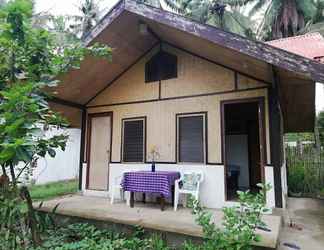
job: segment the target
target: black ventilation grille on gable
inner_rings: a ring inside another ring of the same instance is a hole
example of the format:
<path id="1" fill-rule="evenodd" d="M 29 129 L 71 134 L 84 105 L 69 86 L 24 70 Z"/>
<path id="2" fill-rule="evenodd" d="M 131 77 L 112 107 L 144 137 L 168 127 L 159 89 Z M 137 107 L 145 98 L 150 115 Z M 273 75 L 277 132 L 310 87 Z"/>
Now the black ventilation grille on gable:
<path id="1" fill-rule="evenodd" d="M 153 82 L 161 80 L 165 80 L 173 78 L 177 78 L 177 57 L 164 51 L 160 51 L 155 55 L 146 63 L 145 68 L 145 81 L 146 83 L 151 82 Z"/>

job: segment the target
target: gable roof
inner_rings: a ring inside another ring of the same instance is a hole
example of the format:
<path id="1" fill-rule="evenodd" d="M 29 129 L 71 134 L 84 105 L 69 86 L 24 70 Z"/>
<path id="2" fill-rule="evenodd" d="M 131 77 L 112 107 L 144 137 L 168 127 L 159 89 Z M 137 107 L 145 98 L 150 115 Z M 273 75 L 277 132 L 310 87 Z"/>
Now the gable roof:
<path id="1" fill-rule="evenodd" d="M 307 34 L 294 37 L 280 39 L 267 42 L 267 44 L 271 45 L 278 48 L 297 54 L 310 59 L 316 60 L 316 61 L 324 63 L 324 39 L 320 33 L 316 32 L 312 33 Z"/>
<path id="2" fill-rule="evenodd" d="M 199 23 L 177 14 L 130 0 L 120 0 L 101 21 L 86 37 L 85 42 L 87 46 L 97 42 L 107 44 L 113 48 L 113 61 L 110 63 L 106 61 L 88 57 L 82 62 L 80 70 L 71 70 L 66 74 L 59 77 L 63 82 L 55 89 L 55 102 L 76 107 L 80 106 L 84 107 L 96 96 L 129 69 L 154 47 L 161 42 L 172 45 L 206 60 L 218 64 L 241 74 L 266 83 L 271 84 L 273 80 L 273 69 L 281 82 L 282 94 L 281 99 L 283 103 L 282 108 L 284 115 L 286 131 L 308 131 L 313 129 L 315 113 L 315 90 L 314 81 L 324 81 L 324 65 L 310 59 L 286 51 L 261 42 L 251 40 L 232 33 L 227 32 L 209 25 Z M 144 34 L 139 31 L 139 23 L 145 23 L 149 30 L 148 34 Z M 300 115 L 301 107 L 305 112 Z"/>
<path id="3" fill-rule="evenodd" d="M 233 33 L 228 32 L 210 25 L 200 23 L 177 14 L 147 5 L 138 3 L 137 1 L 131 0 L 121 0 L 85 38 L 85 42 L 87 45 L 91 43 L 124 11 L 126 11 L 140 16 L 151 21 L 157 22 L 204 39 L 218 45 L 241 53 L 263 61 L 278 67 L 295 72 L 309 74 L 314 81 L 324 82 L 324 77 L 323 66 L 304 57 L 274 47 L 270 44 L 266 44 L 262 42 L 249 39 Z"/>

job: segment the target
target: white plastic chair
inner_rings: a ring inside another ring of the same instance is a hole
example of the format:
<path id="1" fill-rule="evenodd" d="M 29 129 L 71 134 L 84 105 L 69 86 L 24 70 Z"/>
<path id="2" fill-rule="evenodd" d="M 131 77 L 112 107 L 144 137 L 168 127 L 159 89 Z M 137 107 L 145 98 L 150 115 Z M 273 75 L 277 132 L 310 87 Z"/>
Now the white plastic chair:
<path id="1" fill-rule="evenodd" d="M 181 174 L 181 178 L 175 181 L 175 185 L 174 204 L 174 211 L 177 211 L 178 201 L 179 203 L 180 194 L 186 194 L 184 195 L 190 194 L 197 200 L 199 200 L 199 193 L 200 185 L 203 181 L 204 177 L 203 172 L 199 171 L 189 171 Z"/>
<path id="2" fill-rule="evenodd" d="M 121 184 L 124 174 L 123 172 L 122 175 L 118 176 L 114 178 L 114 181 L 112 189 L 111 198 L 110 203 L 113 204 L 115 198 L 116 192 L 119 192 L 122 201 L 125 201 L 125 193 L 123 189 Z M 130 201 L 130 198 L 128 194 L 126 200 L 127 205 L 129 205 Z"/>

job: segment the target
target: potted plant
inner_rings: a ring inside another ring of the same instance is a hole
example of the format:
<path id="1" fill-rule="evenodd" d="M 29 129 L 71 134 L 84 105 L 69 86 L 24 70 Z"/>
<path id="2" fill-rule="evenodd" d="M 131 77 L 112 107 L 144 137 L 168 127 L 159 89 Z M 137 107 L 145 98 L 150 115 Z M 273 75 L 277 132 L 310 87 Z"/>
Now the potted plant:
<path id="1" fill-rule="evenodd" d="M 150 157 L 152 160 L 151 171 L 154 172 L 155 172 L 155 161 L 160 158 L 160 155 L 156 146 L 153 146 L 150 151 Z"/>

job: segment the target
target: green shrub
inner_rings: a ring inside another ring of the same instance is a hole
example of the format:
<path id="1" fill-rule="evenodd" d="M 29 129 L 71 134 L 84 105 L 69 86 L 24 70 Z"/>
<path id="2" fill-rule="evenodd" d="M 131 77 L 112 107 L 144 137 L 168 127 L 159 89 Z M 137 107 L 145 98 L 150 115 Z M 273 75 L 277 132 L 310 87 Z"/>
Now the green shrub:
<path id="1" fill-rule="evenodd" d="M 72 224 L 62 227 L 58 227 L 52 223 L 51 216 L 42 219 L 38 213 L 37 219 L 42 226 L 37 229 L 41 233 L 42 245 L 37 247 L 33 247 L 29 244 L 23 244 L 30 240 L 28 234 L 24 233 L 23 228 L 14 231 L 19 234 L 9 234 L 7 229 L 12 226 L 20 226 L 18 219 L 25 209 L 22 207 L 13 218 L 9 217 L 12 224 L 7 224 L 0 232 L 0 249 L 35 250 L 44 250 L 48 249 L 55 250 L 138 250 L 171 250 L 161 236 L 156 234 L 149 236 L 145 234 L 144 230 L 140 228 L 136 228 L 133 234 L 128 236 L 124 234 L 109 230 L 100 230 L 91 225 L 85 224 Z M 230 250 L 234 249 L 251 250 L 251 244 L 260 240 L 259 236 L 255 233 L 258 226 L 266 227 L 261 220 L 261 213 L 268 211 L 264 208 L 265 204 L 265 193 L 269 188 L 268 184 L 265 186 L 261 185 L 261 192 L 255 195 L 248 192 L 238 192 L 239 196 L 239 205 L 234 207 L 224 208 L 224 219 L 222 228 L 216 226 L 212 221 L 212 214 L 208 212 L 200 206 L 199 202 L 192 200 L 191 205 L 194 213 L 197 217 L 197 222 L 203 229 L 204 240 L 203 244 L 194 244 L 190 242 L 186 242 L 181 249 L 186 250 Z M 6 209 L 0 208 L 1 218 L 5 218 Z M 17 204 L 7 205 L 9 210 L 14 211 L 11 207 L 17 207 Z"/>
<path id="2" fill-rule="evenodd" d="M 42 250 L 46 249 L 63 250 L 129 250 L 170 250 L 160 236 L 155 234 L 148 238 L 144 237 L 144 231 L 138 227 L 133 234 L 128 237 L 123 234 L 108 230 L 100 230 L 91 225 L 85 224 L 72 224 L 65 227 L 59 228 L 55 230 L 48 230 L 44 236 L 42 246 L 31 250 Z"/>
<path id="3" fill-rule="evenodd" d="M 239 205 L 233 207 L 223 208 L 224 217 L 223 222 L 223 227 L 221 228 L 216 226 L 214 222 L 212 222 L 212 214 L 201 207 L 199 202 L 195 200 L 190 201 L 193 210 L 193 214 L 197 216 L 196 220 L 199 225 L 202 226 L 204 239 L 204 243 L 200 246 L 196 246 L 191 243 L 186 243 L 184 247 L 185 250 L 231 250 L 233 249 L 248 250 L 252 249 L 252 243 L 260 241 L 260 236 L 256 234 L 256 227 L 265 227 L 266 225 L 262 222 L 261 217 L 262 213 L 269 211 L 265 207 L 266 200 L 265 197 L 266 192 L 270 189 L 270 185 L 257 184 L 261 189 L 259 193 L 255 195 L 250 193 L 249 191 L 243 192 L 238 192 L 239 198 Z"/>
<path id="4" fill-rule="evenodd" d="M 324 151 L 322 148 L 320 152 L 311 145 L 300 148 L 287 148 L 286 151 L 287 159 L 288 183 L 288 187 L 289 193 L 294 195 L 299 194 L 302 196 L 309 196 L 316 197 L 324 186 Z"/>
<path id="5" fill-rule="evenodd" d="M 27 245 L 30 241 L 29 229 L 26 225 L 25 221 L 28 219 L 27 212 L 27 208 L 24 202 L 20 199 L 18 190 L 16 188 L 8 187 L 5 192 L 0 193 L 0 249 L 3 250 L 13 249 L 17 249 L 21 246 Z"/>
<path id="6" fill-rule="evenodd" d="M 288 181 L 288 186 L 290 191 L 294 193 L 300 193 L 304 192 L 305 169 L 304 166 L 302 162 L 298 162 L 294 167 L 289 168 Z"/>

